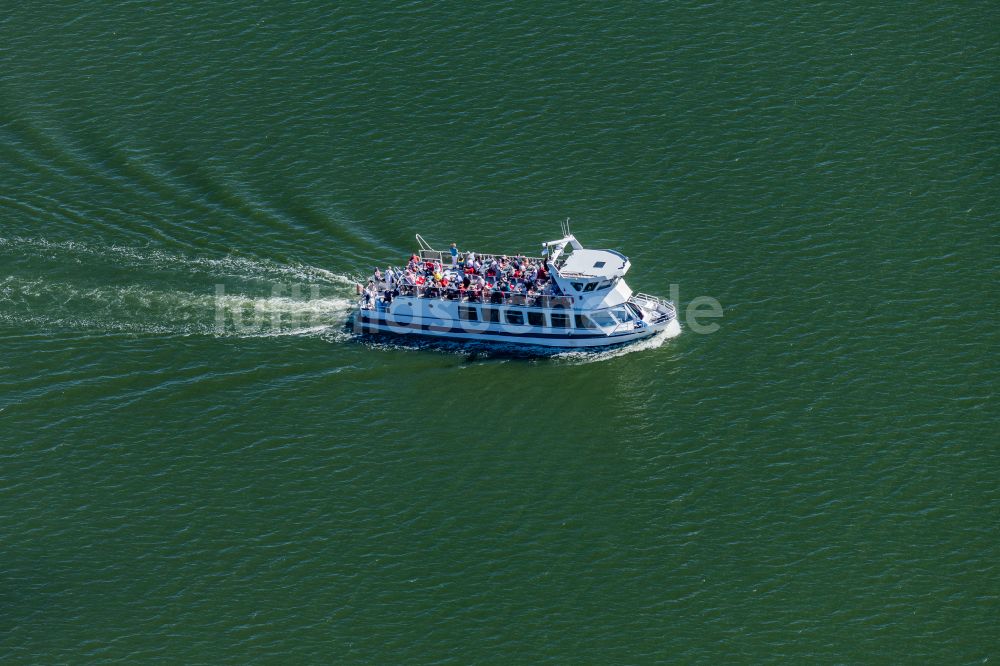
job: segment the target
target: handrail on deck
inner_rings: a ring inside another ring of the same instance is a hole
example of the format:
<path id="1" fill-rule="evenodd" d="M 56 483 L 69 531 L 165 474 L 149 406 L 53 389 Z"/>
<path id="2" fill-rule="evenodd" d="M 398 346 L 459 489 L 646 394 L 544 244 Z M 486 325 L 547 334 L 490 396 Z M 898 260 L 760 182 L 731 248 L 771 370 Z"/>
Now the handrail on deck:
<path id="1" fill-rule="evenodd" d="M 651 306 L 655 313 L 658 315 L 654 321 L 656 323 L 672 318 L 676 316 L 676 306 L 671 302 L 666 300 L 652 295 L 639 292 L 635 292 L 628 300 L 633 303 L 639 305 L 646 304 L 647 309 Z"/>
<path id="2" fill-rule="evenodd" d="M 483 289 L 478 299 L 473 298 L 471 290 L 429 285 L 394 285 L 399 291 L 399 297 L 410 297 L 457 301 L 461 303 L 516 307 L 559 309 L 571 310 L 573 302 L 572 296 L 548 294 L 529 294 L 522 292 L 507 292 L 497 289 Z M 377 284 L 376 297 L 388 289 L 388 285 L 384 282 Z"/>
<path id="3" fill-rule="evenodd" d="M 634 292 L 630 299 L 636 301 L 640 300 L 659 305 L 662 305 L 670 309 L 674 309 L 674 305 L 672 302 L 656 296 L 639 292 Z"/>
<path id="4" fill-rule="evenodd" d="M 446 264 L 450 261 L 451 256 L 449 251 L 438 251 L 427 249 L 420 249 L 419 254 L 422 261 L 440 261 Z M 528 257 L 524 255 L 516 254 L 486 254 L 475 252 L 476 258 L 485 261 L 497 260 L 505 256 L 509 258 L 523 256 L 533 263 L 540 264 L 544 264 L 544 259 L 540 257 Z M 459 260 L 463 261 L 470 251 L 459 252 Z"/>
<path id="5" fill-rule="evenodd" d="M 416 234 L 416 241 L 421 245 L 422 250 L 434 251 L 432 247 L 426 242 L 420 234 Z"/>

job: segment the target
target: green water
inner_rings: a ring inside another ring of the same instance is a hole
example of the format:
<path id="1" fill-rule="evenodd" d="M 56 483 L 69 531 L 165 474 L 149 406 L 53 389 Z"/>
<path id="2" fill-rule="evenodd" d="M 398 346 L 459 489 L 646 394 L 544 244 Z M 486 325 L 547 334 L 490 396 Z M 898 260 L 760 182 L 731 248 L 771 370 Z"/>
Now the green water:
<path id="1" fill-rule="evenodd" d="M 0 661 L 29 664 L 68 663 L 981 663 L 1000 658 L 1000 458 L 996 385 L 1000 140 L 1000 10 L 996 3 L 524 3 L 345 5 L 310 0 L 282 3 L 80 3 L 10 4 L 0 21 Z M 352 277 L 407 257 L 417 231 L 437 246 L 530 253 L 568 217 L 583 243 L 629 254 L 631 287 L 653 294 L 716 298 L 724 310 L 717 332 L 699 335 L 686 319 L 682 336 L 617 352 L 522 359 L 500 351 L 354 338 L 344 327 L 353 297 Z"/>

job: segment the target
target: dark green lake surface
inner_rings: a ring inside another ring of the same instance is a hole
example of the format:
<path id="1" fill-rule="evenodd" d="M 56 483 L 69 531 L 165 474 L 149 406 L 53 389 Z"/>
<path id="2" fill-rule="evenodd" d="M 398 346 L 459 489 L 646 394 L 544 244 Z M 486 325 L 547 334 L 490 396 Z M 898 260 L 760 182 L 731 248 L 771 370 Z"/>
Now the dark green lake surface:
<path id="1" fill-rule="evenodd" d="M 976 663 L 1000 659 L 1000 421 L 996 396 L 1000 212 L 1000 6 L 996 3 L 464 3 L 341 4 L 304 0 L 266 3 L 14 3 L 0 14 L 0 657 L 2 663 L 761 663 Z M 435 245 L 533 254 L 567 216 L 583 243 L 629 254 L 631 287 L 655 294 L 715 298 L 725 311 L 716 333 L 683 335 L 617 352 L 522 359 L 500 351 L 353 338 L 344 328 L 357 275 L 407 257 L 417 231 Z"/>

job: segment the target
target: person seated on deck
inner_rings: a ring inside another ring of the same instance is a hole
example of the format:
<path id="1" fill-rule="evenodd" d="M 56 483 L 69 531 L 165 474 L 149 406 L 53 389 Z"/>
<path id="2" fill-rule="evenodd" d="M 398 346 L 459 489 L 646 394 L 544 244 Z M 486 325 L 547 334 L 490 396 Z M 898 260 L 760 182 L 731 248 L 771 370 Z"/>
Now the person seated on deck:
<path id="1" fill-rule="evenodd" d="M 494 304 L 502 304 L 504 300 L 504 296 L 503 292 L 496 288 L 492 290 L 490 298 L 490 302 Z"/>

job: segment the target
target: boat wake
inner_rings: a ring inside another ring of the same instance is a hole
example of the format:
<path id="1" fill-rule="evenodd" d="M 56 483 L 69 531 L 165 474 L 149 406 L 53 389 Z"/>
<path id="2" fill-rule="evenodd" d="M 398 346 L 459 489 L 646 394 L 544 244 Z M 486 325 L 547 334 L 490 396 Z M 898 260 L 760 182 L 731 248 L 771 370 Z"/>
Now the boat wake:
<path id="1" fill-rule="evenodd" d="M 84 330 L 120 333 L 254 337 L 325 334 L 332 329 L 342 329 L 354 304 L 353 278 L 303 264 L 282 264 L 266 260 L 231 256 L 216 258 L 191 257 L 154 250 L 117 246 L 99 246 L 72 241 L 52 242 L 40 238 L 0 238 L 0 264 L 11 266 L 0 279 L 0 326 L 49 330 Z"/>
<path id="2" fill-rule="evenodd" d="M 588 350 L 561 350 L 542 347 L 450 341 L 411 337 L 355 335 L 344 330 L 356 302 L 354 287 L 359 278 L 307 265 L 238 256 L 194 257 L 153 249 L 18 237 L 0 238 L 0 265 L 9 267 L 0 278 L 0 327 L 49 331 L 67 330 L 111 333 L 254 338 L 284 336 L 314 336 L 330 342 L 358 341 L 375 350 L 430 350 L 464 356 L 469 362 L 544 361 L 572 364 L 594 363 L 658 348 L 673 336 L 667 331 L 619 348 Z"/>
<path id="3" fill-rule="evenodd" d="M 133 268 L 145 271 L 167 271 L 198 276 L 206 276 L 218 279 L 233 278 L 243 280 L 279 280 L 336 285 L 353 285 L 357 279 L 320 268 L 296 263 L 283 264 L 264 259 L 231 255 L 217 258 L 186 256 L 161 250 L 119 245 L 98 245 L 75 241 L 52 241 L 42 238 L 15 237 L 0 238 L 0 256 L 7 254 L 42 257 L 80 264 L 88 260 L 114 263 L 118 268 Z"/>

